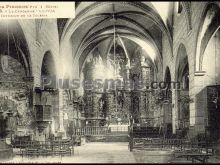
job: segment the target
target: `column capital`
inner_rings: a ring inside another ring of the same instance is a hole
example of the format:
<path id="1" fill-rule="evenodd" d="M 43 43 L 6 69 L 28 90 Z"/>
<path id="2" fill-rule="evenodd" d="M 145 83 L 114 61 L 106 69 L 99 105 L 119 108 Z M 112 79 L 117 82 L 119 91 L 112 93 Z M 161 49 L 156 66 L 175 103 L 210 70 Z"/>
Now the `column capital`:
<path id="1" fill-rule="evenodd" d="M 150 66 L 146 65 L 141 65 L 141 68 L 149 68 L 147 69 L 152 68 Z"/>
<path id="2" fill-rule="evenodd" d="M 204 76 L 206 73 L 206 71 L 195 71 L 194 74 L 196 76 Z"/>

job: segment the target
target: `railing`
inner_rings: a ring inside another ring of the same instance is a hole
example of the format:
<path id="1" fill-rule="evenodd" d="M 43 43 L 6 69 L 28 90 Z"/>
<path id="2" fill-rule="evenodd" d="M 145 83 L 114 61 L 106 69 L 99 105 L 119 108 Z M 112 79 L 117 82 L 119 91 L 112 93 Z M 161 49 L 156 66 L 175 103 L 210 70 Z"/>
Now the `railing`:
<path id="1" fill-rule="evenodd" d="M 109 133 L 126 133 L 127 135 L 128 131 L 128 126 L 126 125 L 112 125 L 114 126 L 104 127 L 106 126 L 98 127 L 99 126 L 95 127 L 85 127 L 77 128 L 73 128 L 73 135 L 77 136 L 96 135 L 105 135 Z"/>
<path id="2" fill-rule="evenodd" d="M 73 135 L 77 136 L 92 135 L 103 135 L 107 134 L 109 130 L 108 127 L 83 127 L 81 128 L 73 128 Z"/>
<path id="3" fill-rule="evenodd" d="M 128 127 L 130 126 L 124 125 L 112 125 L 114 126 L 109 126 L 109 132 L 112 133 L 128 133 L 129 129 Z"/>
<path id="4" fill-rule="evenodd" d="M 156 127 L 144 126 L 131 126 L 133 127 L 129 127 L 129 134 L 131 138 L 159 138 L 160 136 L 160 127 Z"/>

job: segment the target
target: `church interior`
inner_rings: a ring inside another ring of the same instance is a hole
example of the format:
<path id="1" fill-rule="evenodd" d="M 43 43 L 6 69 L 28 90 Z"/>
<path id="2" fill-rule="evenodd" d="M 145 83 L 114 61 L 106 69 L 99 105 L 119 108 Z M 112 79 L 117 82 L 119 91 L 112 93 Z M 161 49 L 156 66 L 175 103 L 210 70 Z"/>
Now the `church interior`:
<path id="1" fill-rule="evenodd" d="M 39 19 L 0 20 L 0 56 L 1 60 L 0 79 L 0 159 L 7 161 L 20 160 L 30 161 L 30 157 L 39 161 L 43 161 L 52 156 L 51 160 L 57 156 L 63 157 L 62 161 L 95 163 L 99 162 L 110 163 L 171 163 L 220 162 L 220 43 L 220 2 L 195 2 L 191 1 L 165 2 L 148 1 L 126 2 L 85 2 L 75 2 L 75 18 Z"/>

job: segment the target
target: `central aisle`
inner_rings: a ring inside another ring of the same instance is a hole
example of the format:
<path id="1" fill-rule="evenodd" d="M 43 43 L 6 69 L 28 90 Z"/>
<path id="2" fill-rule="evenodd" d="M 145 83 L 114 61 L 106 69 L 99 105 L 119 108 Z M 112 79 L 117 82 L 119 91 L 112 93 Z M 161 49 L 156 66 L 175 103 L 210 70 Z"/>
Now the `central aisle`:
<path id="1" fill-rule="evenodd" d="M 135 159 L 132 152 L 129 152 L 128 147 L 128 143 L 123 143 L 119 142 L 113 143 L 107 143 L 97 142 L 95 143 L 88 143 L 83 146 L 77 148 L 76 146 L 75 151 L 75 159 L 73 159 L 73 162 L 77 162 L 94 163 L 136 163 Z"/>

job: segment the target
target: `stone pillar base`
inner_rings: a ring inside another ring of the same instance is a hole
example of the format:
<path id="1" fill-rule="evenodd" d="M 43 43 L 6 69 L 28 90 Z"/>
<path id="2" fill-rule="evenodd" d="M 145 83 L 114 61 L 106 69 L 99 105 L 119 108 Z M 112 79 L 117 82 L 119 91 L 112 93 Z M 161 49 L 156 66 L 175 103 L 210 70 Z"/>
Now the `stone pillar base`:
<path id="1" fill-rule="evenodd" d="M 214 147 L 215 153 L 217 156 L 220 156 L 220 140 L 219 140 L 215 143 Z"/>

